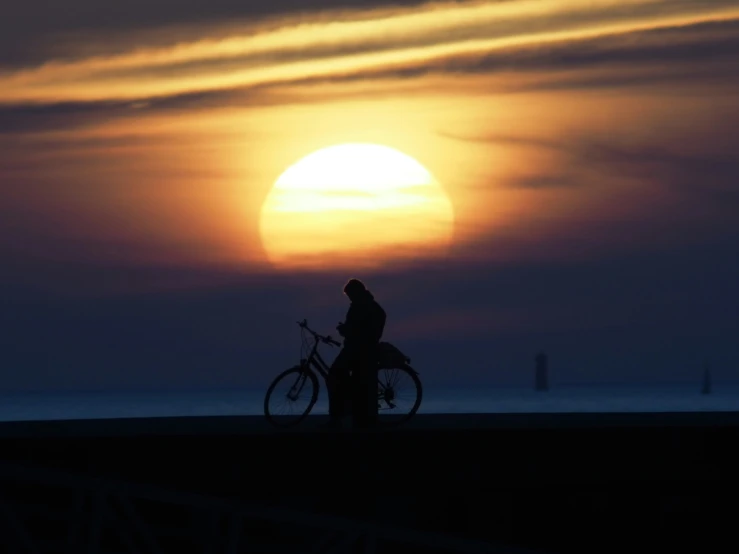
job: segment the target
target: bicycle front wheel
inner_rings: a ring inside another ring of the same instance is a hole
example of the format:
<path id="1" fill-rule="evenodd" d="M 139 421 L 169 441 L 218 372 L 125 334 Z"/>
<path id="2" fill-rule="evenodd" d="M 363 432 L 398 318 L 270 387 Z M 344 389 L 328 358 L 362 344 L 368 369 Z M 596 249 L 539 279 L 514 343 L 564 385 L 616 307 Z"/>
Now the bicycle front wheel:
<path id="1" fill-rule="evenodd" d="M 398 425 L 407 421 L 415 415 L 419 408 L 422 400 L 422 387 L 421 382 L 416 371 L 409 366 L 390 369 L 384 368 L 378 369 L 378 419 L 380 424 L 387 425 Z"/>
<path id="2" fill-rule="evenodd" d="M 276 377 L 267 391 L 264 403 L 264 411 L 266 419 L 273 425 L 279 427 L 289 427 L 299 424 L 310 412 L 317 400 L 319 391 L 318 380 L 314 372 L 307 368 L 296 366 L 283 372 Z"/>

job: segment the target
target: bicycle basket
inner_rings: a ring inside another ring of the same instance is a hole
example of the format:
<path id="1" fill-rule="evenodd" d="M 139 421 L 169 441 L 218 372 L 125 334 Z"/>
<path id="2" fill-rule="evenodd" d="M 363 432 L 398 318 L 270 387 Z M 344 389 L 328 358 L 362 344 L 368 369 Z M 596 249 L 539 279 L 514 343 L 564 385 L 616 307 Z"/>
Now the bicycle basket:
<path id="1" fill-rule="evenodd" d="M 410 362 L 410 358 L 404 354 L 395 346 L 387 342 L 379 342 L 377 350 L 378 367 L 385 369 L 393 369 L 401 367 Z"/>

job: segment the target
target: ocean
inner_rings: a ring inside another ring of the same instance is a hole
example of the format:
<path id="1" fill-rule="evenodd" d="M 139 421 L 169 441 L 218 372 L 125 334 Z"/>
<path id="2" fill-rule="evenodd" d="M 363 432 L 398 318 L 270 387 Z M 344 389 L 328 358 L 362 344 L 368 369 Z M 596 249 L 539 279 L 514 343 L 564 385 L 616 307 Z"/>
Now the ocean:
<path id="1" fill-rule="evenodd" d="M 702 395 L 697 385 L 658 385 L 641 387 L 616 385 L 610 386 L 561 386 L 546 392 L 537 392 L 529 388 L 501 387 L 427 387 L 418 413 L 546 413 L 739 411 L 739 385 L 715 385 L 712 394 Z M 14 421 L 131 418 L 146 417 L 263 415 L 264 390 L 230 390 L 225 391 L 173 392 L 99 392 L 61 393 L 0 393 L 0 421 Z M 312 414 L 327 414 L 326 394 L 323 389 Z"/>

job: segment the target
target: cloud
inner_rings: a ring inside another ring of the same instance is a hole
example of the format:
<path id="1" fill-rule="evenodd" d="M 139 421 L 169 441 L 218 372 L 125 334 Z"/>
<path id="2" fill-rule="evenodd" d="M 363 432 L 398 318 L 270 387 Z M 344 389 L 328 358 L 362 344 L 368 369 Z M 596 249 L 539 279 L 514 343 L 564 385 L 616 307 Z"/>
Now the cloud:
<path id="1" fill-rule="evenodd" d="M 19 67 L 38 64 L 52 57 L 72 58 L 78 55 L 85 42 L 92 42 L 97 53 L 116 53 L 130 48 L 132 35 L 139 44 L 164 45 L 197 34 L 202 34 L 204 28 L 219 32 L 234 32 L 257 20 L 302 21 L 307 15 L 327 11 L 338 16 L 342 12 L 371 8 L 375 10 L 422 5 L 424 0 L 316 0 L 308 5 L 301 0 L 273 0 L 269 2 L 254 0 L 210 0 L 206 3 L 196 0 L 129 0 L 124 3 L 111 3 L 104 5 L 95 0 L 69 0 L 63 3 L 52 0 L 27 0 L 20 3 L 14 3 L 4 7 L 4 16 L 0 21 L 0 66 Z"/>
<path id="2" fill-rule="evenodd" d="M 507 187 L 522 189 L 531 189 L 535 190 L 544 189 L 556 189 L 583 186 L 583 182 L 575 176 L 569 177 L 563 174 L 557 175 L 540 175 L 510 179 L 506 184 Z"/>
<path id="3" fill-rule="evenodd" d="M 611 143 L 590 143 L 582 145 L 579 155 L 602 168 L 603 172 L 616 171 L 643 178 L 650 178 L 677 191 L 696 193 L 705 199 L 707 195 L 720 203 L 739 201 L 739 161 L 734 153 L 739 146 L 739 134 L 734 126 L 726 131 L 731 135 L 723 137 L 723 147 L 732 147 L 733 153 L 711 152 L 707 148 L 697 152 L 687 152 L 663 146 L 637 144 L 633 145 L 622 145 Z"/>
<path id="4" fill-rule="evenodd" d="M 544 148 L 560 148 L 562 144 L 558 141 L 531 136 L 520 136 L 509 134 L 489 134 L 478 136 L 473 136 L 450 132 L 441 130 L 437 132 L 438 135 L 447 138 L 464 142 L 472 142 L 490 144 L 524 146 L 530 146 Z"/>
<path id="5" fill-rule="evenodd" d="M 739 116 L 730 106 L 733 101 L 716 96 L 710 109 L 701 108 L 697 110 L 700 120 L 695 122 L 696 113 L 695 109 L 676 118 L 661 116 L 655 111 L 639 126 L 613 127 L 609 136 L 560 129 L 555 137 L 550 137 L 546 131 L 539 135 L 488 134 L 470 135 L 444 130 L 437 131 L 438 135 L 452 140 L 496 146 L 528 148 L 553 153 L 560 162 L 557 167 L 532 176 L 514 177 L 500 186 L 545 189 L 584 186 L 583 179 L 593 178 L 588 168 L 604 176 L 613 175 L 634 182 L 658 184 L 673 193 L 688 195 L 700 203 L 709 202 L 729 208 L 739 200 L 739 160 L 735 154 L 739 149 Z"/>
<path id="6" fill-rule="evenodd" d="M 0 104 L 0 134 L 84 126 L 118 118 L 131 118 L 145 114 L 220 108 L 273 106 L 297 103 L 325 102 L 328 97 L 335 99 L 361 97 L 384 91 L 404 90 L 409 93 L 442 87 L 454 93 L 455 87 L 469 87 L 471 83 L 452 80 L 441 82 L 433 77 L 448 74 L 478 75 L 481 80 L 475 87 L 486 87 L 489 93 L 502 94 L 516 92 L 655 85 L 663 86 L 694 85 L 732 87 L 739 85 L 739 20 L 733 20 L 629 32 L 591 38 L 576 38 L 544 44 L 535 43 L 503 48 L 498 51 L 472 55 L 464 54 L 439 59 L 411 60 L 399 67 L 347 68 L 334 74 L 298 75 L 283 80 L 257 79 L 247 86 L 236 85 L 232 88 L 186 91 L 140 101 L 128 100 L 57 101 L 46 104 Z M 439 129 L 440 135 L 463 140 L 509 142 L 521 137 L 472 137 Z M 320 86 L 322 94 L 310 92 Z M 347 86 L 353 83 L 362 84 L 360 88 Z"/>
<path id="7" fill-rule="evenodd" d="M 60 61 L 51 60 L 39 66 L 5 73 L 0 77 L 0 103 L 72 101 L 134 100 L 200 92 L 351 77 L 375 77 L 385 74 L 407 75 L 422 72 L 484 72 L 540 68 L 559 69 L 643 60 L 658 63 L 681 56 L 706 56 L 735 51 L 736 41 L 727 30 L 711 45 L 699 48 L 702 38 L 675 31 L 672 36 L 660 35 L 656 42 L 684 41 L 676 54 L 655 43 L 634 47 L 608 45 L 623 34 L 733 20 L 739 17 L 739 11 L 732 4 L 717 2 L 697 4 L 692 2 L 672 3 L 640 0 L 618 1 L 602 0 L 585 4 L 573 1 L 528 0 L 519 2 L 470 3 L 428 5 L 424 9 L 358 12 L 353 17 L 335 21 L 318 19 L 260 29 L 258 22 L 240 35 L 205 39 L 195 37 L 168 47 L 141 47 L 121 54 Z M 578 48 L 578 41 L 597 39 L 606 41 L 593 54 L 590 48 Z M 719 27 L 711 31 L 721 35 Z"/>
<path id="8" fill-rule="evenodd" d="M 251 107 L 274 105 L 278 102 L 284 102 L 284 96 L 277 99 L 271 99 L 260 92 L 259 87 L 248 90 L 231 90 L 185 93 L 142 102 L 130 101 L 69 101 L 44 104 L 0 105 L 0 135 L 24 132 L 78 128 L 119 119 L 137 118 L 148 114 L 174 112 L 185 110 L 206 109 L 215 107 L 247 105 Z"/>

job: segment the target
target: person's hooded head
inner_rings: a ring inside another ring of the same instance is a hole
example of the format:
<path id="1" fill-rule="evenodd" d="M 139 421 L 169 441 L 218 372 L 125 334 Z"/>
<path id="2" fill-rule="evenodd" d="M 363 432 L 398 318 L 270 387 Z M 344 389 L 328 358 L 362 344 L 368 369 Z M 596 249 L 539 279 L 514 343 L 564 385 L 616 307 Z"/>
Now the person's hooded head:
<path id="1" fill-rule="evenodd" d="M 344 287 L 343 291 L 352 303 L 353 302 L 367 298 L 371 299 L 372 295 L 367 289 L 362 281 L 353 278 L 348 281 Z"/>

